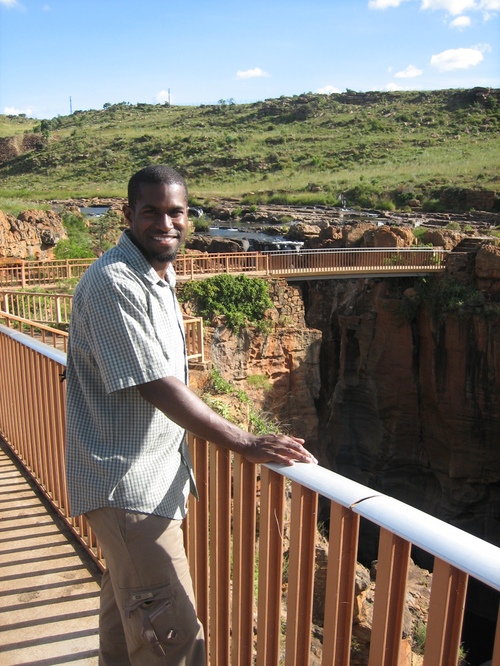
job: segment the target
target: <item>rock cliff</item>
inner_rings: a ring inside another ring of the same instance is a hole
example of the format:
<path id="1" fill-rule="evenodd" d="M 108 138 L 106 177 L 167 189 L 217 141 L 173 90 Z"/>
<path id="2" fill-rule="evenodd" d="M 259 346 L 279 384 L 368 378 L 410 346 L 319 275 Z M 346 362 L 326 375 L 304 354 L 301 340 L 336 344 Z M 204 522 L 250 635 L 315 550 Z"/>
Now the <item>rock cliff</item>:
<path id="1" fill-rule="evenodd" d="M 271 336 L 234 335 L 218 327 L 211 336 L 209 356 L 226 378 L 243 387 L 253 372 L 271 377 L 271 390 L 253 395 L 263 409 L 281 409 L 280 418 L 305 439 L 323 465 L 365 485 L 399 499 L 500 547 L 500 248 L 480 242 L 472 251 L 451 252 L 447 272 L 442 278 L 340 279 L 274 285 L 276 331 Z M 471 656 L 477 648 L 478 626 L 482 635 L 496 620 L 499 598 L 472 579 L 467 604 L 465 634 Z M 377 530 L 363 525 L 359 559 L 366 564 L 377 558 Z M 431 570 L 432 559 L 419 551 L 413 555 L 418 565 Z M 481 664 L 486 656 L 469 663 Z M 328 521 L 327 506 L 322 520 Z"/>
<path id="2" fill-rule="evenodd" d="M 49 259 L 53 257 L 53 249 L 59 240 L 67 237 L 60 216 L 53 211 L 29 210 L 20 213 L 17 217 L 0 211 L 0 258 L 9 258 L 26 259 L 30 258 L 41 259 Z"/>
<path id="3" fill-rule="evenodd" d="M 208 336 L 209 358 L 226 379 L 249 393 L 260 409 L 273 411 L 314 449 L 325 466 L 419 508 L 500 546 L 500 334 L 500 247 L 479 243 L 472 252 L 453 252 L 445 277 L 306 281 L 292 285 L 277 280 L 272 286 L 274 331 L 266 334 L 246 330 L 239 336 L 218 325 Z M 247 379 L 257 374 L 270 378 L 267 389 L 254 389 Z M 369 562 L 377 556 L 372 543 L 364 559 Z"/>

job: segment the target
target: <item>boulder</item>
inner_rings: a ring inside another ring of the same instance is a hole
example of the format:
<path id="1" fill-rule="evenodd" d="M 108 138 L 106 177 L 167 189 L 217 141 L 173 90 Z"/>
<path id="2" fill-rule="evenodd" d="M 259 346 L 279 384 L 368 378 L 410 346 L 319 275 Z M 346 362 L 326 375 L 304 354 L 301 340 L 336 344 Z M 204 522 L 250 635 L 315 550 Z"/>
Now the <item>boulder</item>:
<path id="1" fill-rule="evenodd" d="M 248 248 L 248 240 L 233 239 L 215 236 L 208 236 L 200 234 L 190 236 L 186 244 L 186 248 L 190 250 L 196 250 L 201 252 L 216 253 L 226 253 L 246 251 Z"/>
<path id="2" fill-rule="evenodd" d="M 430 244 L 436 247 L 442 247 L 447 250 L 452 250 L 461 241 L 464 236 L 465 235 L 451 230 L 441 229 L 433 229 L 425 232 L 422 239 L 424 244 Z"/>
<path id="3" fill-rule="evenodd" d="M 386 248 L 390 248 L 403 247 L 405 244 L 404 239 L 393 231 L 387 224 L 382 226 L 365 232 L 363 238 L 365 247 Z"/>
<path id="4" fill-rule="evenodd" d="M 476 255 L 475 268 L 478 289 L 492 302 L 500 302 L 500 247 L 492 245 L 485 245 L 479 249 Z"/>
<path id="5" fill-rule="evenodd" d="M 320 230 L 319 236 L 319 240 L 322 242 L 333 240 L 340 240 L 342 237 L 342 231 L 340 227 L 330 225 Z"/>
<path id="6" fill-rule="evenodd" d="M 491 244 L 489 245 L 485 245 L 478 250 L 476 257 L 476 276 L 481 279 L 492 280 L 500 280 L 500 247 Z"/>
<path id="7" fill-rule="evenodd" d="M 0 256 L 6 258 L 14 258 L 25 259 L 29 258 L 44 259 L 53 258 L 53 249 L 59 240 L 67 237 L 60 216 L 53 211 L 29 210 L 20 213 L 16 219 L 13 215 L 0 212 Z"/>
<path id="8" fill-rule="evenodd" d="M 286 238 L 290 240 L 304 241 L 309 238 L 318 237 L 321 231 L 321 227 L 317 225 L 309 224 L 300 223 L 296 224 L 293 224 L 286 235 Z"/>
<path id="9" fill-rule="evenodd" d="M 376 229 L 376 226 L 372 223 L 358 223 L 356 224 L 349 224 L 344 226 L 342 230 L 343 236 L 343 247 L 347 248 L 352 247 L 362 246 L 364 242 L 364 237 L 366 232 Z"/>

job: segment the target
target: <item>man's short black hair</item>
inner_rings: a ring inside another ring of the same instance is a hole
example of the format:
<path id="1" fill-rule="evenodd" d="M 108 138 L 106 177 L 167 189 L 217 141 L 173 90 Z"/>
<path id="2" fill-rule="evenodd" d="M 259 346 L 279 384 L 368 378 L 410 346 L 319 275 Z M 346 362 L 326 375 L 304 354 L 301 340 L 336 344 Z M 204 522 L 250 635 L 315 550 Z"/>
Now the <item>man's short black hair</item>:
<path id="1" fill-rule="evenodd" d="M 177 171 L 170 167 L 165 165 L 152 165 L 142 169 L 134 174 L 130 179 L 128 185 L 128 205 L 132 208 L 134 208 L 141 192 L 141 188 L 145 185 L 154 184 L 162 184 L 171 185 L 176 184 L 182 186 L 185 192 L 187 203 L 188 197 L 188 191 L 186 181 Z"/>

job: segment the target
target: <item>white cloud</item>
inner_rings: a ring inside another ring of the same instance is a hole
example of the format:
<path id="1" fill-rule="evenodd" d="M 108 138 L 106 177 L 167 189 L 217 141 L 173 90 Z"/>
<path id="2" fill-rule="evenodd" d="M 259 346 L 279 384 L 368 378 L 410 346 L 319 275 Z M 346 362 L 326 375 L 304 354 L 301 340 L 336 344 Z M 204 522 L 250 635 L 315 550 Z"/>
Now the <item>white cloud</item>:
<path id="1" fill-rule="evenodd" d="M 394 82 L 390 82 L 384 86 L 385 90 L 390 91 L 396 91 L 401 90 L 401 88 L 398 84 Z"/>
<path id="2" fill-rule="evenodd" d="M 443 10 L 454 16 L 460 17 L 466 12 L 477 11 L 483 13 L 483 20 L 489 20 L 495 12 L 500 11 L 500 0 L 422 0 L 421 7 L 424 10 L 428 9 L 433 10 Z M 456 25 L 452 22 L 452 27 L 465 27 L 460 23 Z"/>
<path id="3" fill-rule="evenodd" d="M 431 57 L 431 65 L 442 72 L 460 69 L 465 69 L 478 65 L 483 59 L 482 49 L 476 47 L 474 48 L 466 48 L 450 49 L 442 52 Z"/>
<path id="4" fill-rule="evenodd" d="M 398 7 L 407 0 L 369 0 L 368 4 L 368 8 L 377 10 L 380 9 L 386 9 L 390 7 Z"/>
<path id="5" fill-rule="evenodd" d="M 158 103 L 162 103 L 169 102 L 170 95 L 168 91 L 164 90 L 162 90 L 156 94 L 156 99 Z"/>
<path id="6" fill-rule="evenodd" d="M 463 29 L 470 26 L 471 25 L 471 21 L 470 17 L 466 16 L 459 16 L 453 20 L 450 24 L 450 27 L 454 28 Z"/>
<path id="7" fill-rule="evenodd" d="M 316 90 L 316 93 L 320 94 L 324 94 L 341 93 L 340 89 L 339 89 L 329 84 L 325 86 Z"/>
<path id="8" fill-rule="evenodd" d="M 13 7 L 17 5 L 18 4 L 17 0 L 0 0 L 0 5 L 7 7 Z"/>
<path id="9" fill-rule="evenodd" d="M 269 74 L 258 67 L 248 70 L 242 71 L 238 71 L 235 77 L 239 79 L 262 78 L 269 77 Z"/>
<path id="10" fill-rule="evenodd" d="M 4 107 L 4 114 L 7 115 L 17 115 L 24 114 L 28 116 L 32 115 L 33 111 L 29 108 L 25 109 L 20 109 L 13 107 Z M 3 0 L 0 0 L 1 3 L 4 4 Z"/>
<path id="11" fill-rule="evenodd" d="M 420 76 L 423 72 L 423 71 L 419 69 L 412 65 L 409 65 L 406 69 L 396 73 L 394 76 L 398 78 L 412 78 Z"/>
<path id="12" fill-rule="evenodd" d="M 480 0 L 479 4 L 479 8 L 484 11 L 500 11 L 500 0 Z"/>
<path id="13" fill-rule="evenodd" d="M 427 9 L 434 10 L 444 10 L 453 15 L 460 15 L 469 10 L 473 10 L 477 9 L 476 0 L 422 0 L 421 8 L 425 10 Z"/>

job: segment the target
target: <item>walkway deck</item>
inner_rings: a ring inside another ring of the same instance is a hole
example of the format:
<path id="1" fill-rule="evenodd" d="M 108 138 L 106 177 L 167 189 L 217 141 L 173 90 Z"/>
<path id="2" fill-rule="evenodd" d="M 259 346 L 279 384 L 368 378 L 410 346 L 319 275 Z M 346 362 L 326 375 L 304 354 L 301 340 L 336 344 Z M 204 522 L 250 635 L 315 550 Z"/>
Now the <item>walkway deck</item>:
<path id="1" fill-rule="evenodd" d="M 82 666 L 96 666 L 98 647 L 99 572 L 65 527 L 63 523 L 34 489 L 32 484 L 14 461 L 4 443 L 0 441 L 0 665 L 5 666 L 54 666 L 58 664 L 78 664 Z"/>

